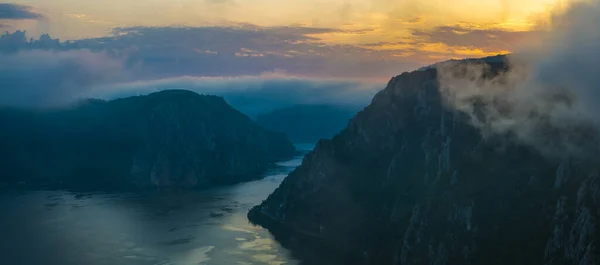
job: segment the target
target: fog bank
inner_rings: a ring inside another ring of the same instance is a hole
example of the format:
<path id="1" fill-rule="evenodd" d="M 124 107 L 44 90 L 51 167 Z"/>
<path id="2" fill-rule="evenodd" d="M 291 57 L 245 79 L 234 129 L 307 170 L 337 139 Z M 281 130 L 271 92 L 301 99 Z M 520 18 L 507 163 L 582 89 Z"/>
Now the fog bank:
<path id="1" fill-rule="evenodd" d="M 544 153 L 561 156 L 568 155 L 596 155 L 600 147 L 598 139 L 600 128 L 600 61 L 600 20 L 600 1 L 587 1 L 573 4 L 563 11 L 555 13 L 547 31 L 539 45 L 522 49 L 507 57 L 509 67 L 508 71 L 493 78 L 482 77 L 491 69 L 480 64 L 468 64 L 446 63 L 438 66 L 438 79 L 449 105 L 471 116 L 471 121 L 486 135 L 500 134 L 513 136 L 518 140 L 537 148 Z"/>

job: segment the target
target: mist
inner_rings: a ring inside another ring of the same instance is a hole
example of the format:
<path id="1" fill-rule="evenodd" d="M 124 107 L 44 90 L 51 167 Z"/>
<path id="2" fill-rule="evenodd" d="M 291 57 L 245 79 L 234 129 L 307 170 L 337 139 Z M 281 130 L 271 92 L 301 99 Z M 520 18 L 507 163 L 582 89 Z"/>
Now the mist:
<path id="1" fill-rule="evenodd" d="M 541 152 L 553 156 L 572 156 L 589 157 L 597 154 L 600 149 L 599 139 L 600 124 L 600 77 L 598 70 L 600 66 L 600 28 L 600 1 L 577 2 L 562 10 L 554 13 L 540 43 L 532 47 L 524 47 L 506 58 L 508 70 L 489 79 L 490 66 L 484 64 L 451 62 L 438 65 L 438 80 L 448 105 L 470 116 L 472 124 L 479 128 L 484 136 L 505 135 L 536 148 Z"/>
<path id="2" fill-rule="evenodd" d="M 383 83 L 346 79 L 335 79 L 296 77 L 280 71 L 263 73 L 258 75 L 226 76 L 217 77 L 211 76 L 179 76 L 167 78 L 156 77 L 140 74 L 139 65 L 128 66 L 127 60 L 113 56 L 106 52 L 94 52 L 86 50 L 51 51 L 31 50 L 8 54 L 0 54 L 0 106 L 5 106 L 24 108 L 47 108 L 64 107 L 83 99 L 92 98 L 109 100 L 113 99 L 147 94 L 169 89 L 181 89 L 190 90 L 198 93 L 222 96 L 234 107 L 251 116 L 262 114 L 275 109 L 300 104 L 330 104 L 357 107 L 366 106 L 375 93 L 383 87 Z"/>
<path id="3" fill-rule="evenodd" d="M 89 92 L 88 97 L 104 99 L 112 99 L 145 94 L 170 89 L 184 89 L 203 94 L 223 96 L 228 103 L 248 115 L 253 116 L 265 113 L 278 108 L 301 104 L 325 104 L 358 107 L 366 106 L 374 96 L 385 84 L 339 79 L 303 78 L 274 73 L 266 73 L 261 75 L 253 76 L 219 77 L 201 77 L 187 76 L 154 80 L 128 82 L 96 87 Z"/>
<path id="4" fill-rule="evenodd" d="M 12 54 L 0 54 L 0 106 L 6 106 L 36 108 L 57 107 L 74 101 L 86 95 L 92 87 L 113 82 L 127 79 L 122 62 L 103 53 L 96 53 L 86 50 L 58 51 L 49 51 L 33 50 Z"/>

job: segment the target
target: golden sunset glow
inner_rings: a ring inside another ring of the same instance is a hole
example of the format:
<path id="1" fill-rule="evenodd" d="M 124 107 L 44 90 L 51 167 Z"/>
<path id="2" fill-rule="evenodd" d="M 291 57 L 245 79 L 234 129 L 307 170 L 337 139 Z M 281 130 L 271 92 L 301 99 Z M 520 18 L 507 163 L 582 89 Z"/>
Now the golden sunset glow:
<path id="1" fill-rule="evenodd" d="M 34 11 L 44 15 L 44 20 L 20 20 L 7 25 L 9 29 L 26 29 L 31 36 L 47 33 L 62 40 L 69 40 L 110 36 L 114 34 L 113 29 L 142 26 L 147 27 L 208 27 L 243 28 L 257 31 L 275 28 L 280 33 L 301 36 L 294 44 L 306 44 L 305 49 L 264 46 L 271 50 L 249 51 L 243 46 L 230 53 L 240 57 L 262 57 L 266 55 L 274 55 L 286 58 L 294 58 L 300 56 L 333 56 L 361 62 L 368 60 L 396 60 L 420 65 L 451 58 L 478 57 L 512 52 L 519 47 L 537 42 L 543 24 L 551 13 L 577 0 L 390 0 L 295 0 L 291 1 L 269 0 L 128 0 L 90 0 L 82 1 L 60 0 L 15 0 L 15 4 L 30 6 Z M 205 54 L 216 54 L 220 51 L 208 47 L 194 47 L 190 49 Z"/>

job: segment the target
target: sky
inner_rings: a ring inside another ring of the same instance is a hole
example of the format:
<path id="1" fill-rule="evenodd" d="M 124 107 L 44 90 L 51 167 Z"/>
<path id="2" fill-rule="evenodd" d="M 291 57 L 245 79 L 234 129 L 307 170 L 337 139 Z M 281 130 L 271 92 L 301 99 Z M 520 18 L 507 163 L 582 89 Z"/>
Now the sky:
<path id="1" fill-rule="evenodd" d="M 508 53 L 537 42 L 551 13 L 577 0 L 292 0 L 52 0 L 13 0 L 0 3 L 0 31 L 11 33 L 17 30 L 25 30 L 28 38 L 38 39 L 41 34 L 48 34 L 64 43 L 59 47 L 48 40 L 34 44 L 19 44 L 6 37 L 0 41 L 0 50 L 4 49 L 4 61 L 16 62 L 10 65 L 0 65 L 12 87 L 26 84 L 32 86 L 24 80 L 27 75 L 37 74 L 22 69 L 53 69 L 54 73 L 67 66 L 77 64 L 83 69 L 106 70 L 107 74 L 97 73 L 72 80 L 52 79 L 64 90 L 65 83 L 75 86 L 96 87 L 108 83 L 156 80 L 162 85 L 168 80 L 192 76 L 198 83 L 207 78 L 221 78 L 225 82 L 233 77 L 285 80 L 313 80 L 318 88 L 326 84 L 354 83 L 354 87 L 377 87 L 381 89 L 390 78 L 403 72 L 448 59 L 480 57 Z M 58 50 L 60 54 L 44 54 L 40 52 L 24 55 L 22 50 Z M 62 76 L 69 79 L 72 74 L 65 72 Z M 118 75 L 113 69 L 122 69 Z"/>
<path id="2" fill-rule="evenodd" d="M 564 0 L 397 0 L 291 0 L 287 1 L 273 0 L 121 0 L 14 0 L 8 3 L 29 6 L 31 11 L 43 15 L 44 19 L 4 22 L 6 28 L 26 29 L 34 35 L 46 33 L 64 40 L 106 36 L 112 34 L 111 29 L 122 27 L 151 26 L 155 27 L 174 26 L 185 26 L 189 27 L 251 25 L 266 27 L 289 26 L 334 29 L 329 32 L 306 32 L 308 36 L 315 37 L 312 41 L 332 45 L 357 45 L 370 51 L 387 51 L 382 54 L 394 60 L 426 63 L 450 57 L 482 56 L 509 52 L 522 42 L 532 41 L 539 21 L 553 9 L 568 2 Z"/>

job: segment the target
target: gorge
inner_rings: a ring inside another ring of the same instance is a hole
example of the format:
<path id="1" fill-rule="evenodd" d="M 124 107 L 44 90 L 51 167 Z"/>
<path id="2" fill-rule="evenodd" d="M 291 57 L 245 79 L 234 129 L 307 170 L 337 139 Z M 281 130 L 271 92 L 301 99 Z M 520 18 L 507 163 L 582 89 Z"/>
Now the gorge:
<path id="1" fill-rule="evenodd" d="M 369 106 L 352 118 L 347 128 L 330 140 L 321 140 L 316 147 L 304 160 L 262 204 L 253 208 L 248 214 L 249 220 L 268 228 L 282 243 L 298 248 L 311 247 L 340 259 L 340 264 L 405 264 L 458 265 L 471 264 L 504 265 L 509 264 L 580 265 L 599 264 L 600 214 L 600 162 L 594 138 L 583 138 L 593 155 L 578 156 L 565 151 L 562 156 L 543 152 L 535 146 L 523 143 L 515 134 L 486 134 L 476 124 L 495 118 L 484 111 L 486 106 L 476 96 L 471 103 L 476 115 L 472 116 L 448 104 L 440 84 L 440 70 L 444 64 L 401 74 L 391 79 L 386 88 L 376 95 Z M 477 78 L 492 78 L 508 71 L 509 64 L 495 58 L 450 62 L 451 75 L 466 77 L 467 73 L 462 66 L 475 64 L 484 69 Z M 547 128 L 541 136 L 564 141 L 561 132 Z M 583 128 L 581 135 L 594 136 L 594 132 Z"/>

